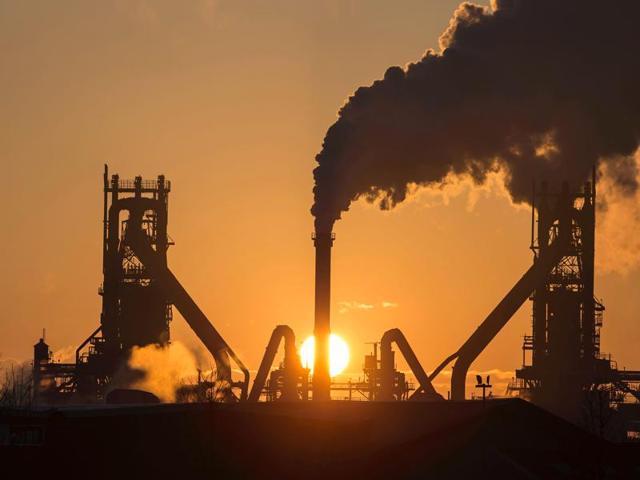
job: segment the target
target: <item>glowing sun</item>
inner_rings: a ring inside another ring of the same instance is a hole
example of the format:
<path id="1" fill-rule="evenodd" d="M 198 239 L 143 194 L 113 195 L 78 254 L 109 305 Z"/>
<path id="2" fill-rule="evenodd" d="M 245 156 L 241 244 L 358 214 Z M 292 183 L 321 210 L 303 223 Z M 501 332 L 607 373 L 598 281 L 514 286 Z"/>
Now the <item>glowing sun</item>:
<path id="1" fill-rule="evenodd" d="M 332 333 L 330 336 L 330 376 L 332 377 L 342 373 L 347 366 L 350 358 L 348 344 L 339 336 Z M 315 350 L 315 338 L 310 335 L 303 343 L 300 349 L 300 355 L 303 368 L 313 369 Z"/>

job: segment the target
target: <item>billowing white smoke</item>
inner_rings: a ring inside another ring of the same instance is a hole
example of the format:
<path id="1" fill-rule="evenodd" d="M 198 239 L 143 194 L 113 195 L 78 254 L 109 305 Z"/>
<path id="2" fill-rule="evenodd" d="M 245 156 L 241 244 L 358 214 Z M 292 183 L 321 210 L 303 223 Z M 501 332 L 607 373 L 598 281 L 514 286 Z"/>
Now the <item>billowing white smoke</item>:
<path id="1" fill-rule="evenodd" d="M 163 402 L 173 402 L 176 398 L 176 391 L 187 379 L 191 378 L 196 374 L 198 366 L 194 354 L 180 342 L 172 342 L 169 346 L 163 347 L 156 345 L 151 345 L 144 347 L 136 347 L 132 350 L 128 364 L 128 368 L 142 373 L 139 378 L 129 383 L 129 388 L 144 390 L 153 393 Z"/>

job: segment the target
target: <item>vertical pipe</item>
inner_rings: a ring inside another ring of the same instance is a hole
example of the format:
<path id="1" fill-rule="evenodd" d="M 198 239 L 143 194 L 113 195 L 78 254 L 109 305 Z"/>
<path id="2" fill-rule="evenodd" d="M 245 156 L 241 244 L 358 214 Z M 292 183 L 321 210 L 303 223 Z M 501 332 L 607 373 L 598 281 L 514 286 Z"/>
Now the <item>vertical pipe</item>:
<path id="1" fill-rule="evenodd" d="M 391 347 L 392 338 L 385 333 L 381 342 L 381 357 L 380 369 L 381 379 L 380 377 L 381 388 L 377 400 L 390 401 L 394 399 L 394 375 L 395 371 L 394 358 L 394 353 Z"/>
<path id="2" fill-rule="evenodd" d="M 532 354 L 532 365 L 535 366 L 544 361 L 545 354 L 547 347 L 546 331 L 547 303 L 547 289 L 546 282 L 539 285 L 533 295 L 532 318 L 533 349 Z M 552 221 L 552 216 L 549 210 L 548 187 L 547 182 L 542 182 L 539 200 L 536 207 L 538 224 L 537 227 L 537 244 L 538 248 L 537 255 L 534 259 L 534 263 L 545 253 L 549 243 L 549 231 Z"/>
<path id="3" fill-rule="evenodd" d="M 315 322 L 314 326 L 315 348 L 313 382 L 313 400 L 325 401 L 330 399 L 329 341 L 330 335 L 330 286 L 331 252 L 334 238 L 333 233 L 329 232 L 316 232 L 313 238 L 316 252 L 315 273 Z"/>
<path id="4" fill-rule="evenodd" d="M 530 248 L 534 255 L 534 260 L 536 255 L 535 244 L 535 218 L 536 204 L 536 200 L 535 179 L 532 184 L 531 219 L 531 233 Z"/>
<path id="5" fill-rule="evenodd" d="M 103 290 L 101 319 L 102 335 L 107 343 L 104 348 L 108 349 L 117 344 L 117 318 L 118 306 L 117 287 L 121 272 L 121 260 L 118 254 L 119 240 L 120 217 L 119 196 L 119 176 L 115 174 L 111 176 L 109 191 L 111 194 L 107 217 L 106 249 L 105 256 L 105 261 L 103 267 Z"/>
<path id="6" fill-rule="evenodd" d="M 596 336 L 595 317 L 594 278 L 595 238 L 595 171 L 594 169 L 591 183 L 587 182 L 584 187 L 584 203 L 580 217 L 580 226 L 582 230 L 582 242 L 583 250 L 582 255 L 583 291 L 582 346 L 583 354 L 585 359 L 590 360 L 594 358 L 597 353 L 595 341 Z"/>
<path id="7" fill-rule="evenodd" d="M 107 254 L 108 219 L 107 221 L 108 203 L 109 180 L 108 173 L 108 166 L 107 164 L 104 165 L 103 184 L 103 237 L 103 275 L 105 271 L 106 256 Z"/>
<path id="8" fill-rule="evenodd" d="M 168 222 L 168 195 L 165 186 L 165 179 L 164 175 L 158 175 L 157 182 L 159 206 L 156 212 L 156 246 L 157 250 L 160 254 L 159 259 L 166 268 L 167 265 L 167 260 L 168 238 L 167 230 Z"/>

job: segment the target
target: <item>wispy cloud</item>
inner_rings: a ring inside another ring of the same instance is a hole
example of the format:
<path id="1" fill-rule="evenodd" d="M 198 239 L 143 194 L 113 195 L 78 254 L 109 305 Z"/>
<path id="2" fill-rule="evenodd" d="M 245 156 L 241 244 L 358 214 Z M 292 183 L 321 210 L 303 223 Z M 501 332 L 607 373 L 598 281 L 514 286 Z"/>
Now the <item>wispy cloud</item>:
<path id="1" fill-rule="evenodd" d="M 371 310 L 376 307 L 372 304 L 363 303 L 355 301 L 343 301 L 338 303 L 338 310 L 340 314 L 344 314 L 350 311 L 357 310 Z"/>
<path id="2" fill-rule="evenodd" d="M 356 310 L 363 310 L 368 311 L 377 308 L 389 309 L 390 308 L 397 308 L 400 304 L 390 301 L 383 301 L 377 304 L 360 302 L 356 301 L 342 301 L 338 303 L 338 310 L 340 314 L 344 314 Z"/>

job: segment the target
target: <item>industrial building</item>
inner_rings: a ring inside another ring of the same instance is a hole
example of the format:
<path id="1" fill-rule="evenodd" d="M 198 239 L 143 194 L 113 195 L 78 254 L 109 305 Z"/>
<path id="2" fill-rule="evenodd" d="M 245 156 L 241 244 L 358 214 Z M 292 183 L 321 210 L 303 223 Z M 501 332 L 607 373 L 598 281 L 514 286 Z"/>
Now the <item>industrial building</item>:
<path id="1" fill-rule="evenodd" d="M 185 446 L 175 449 L 206 471 L 222 471 L 248 477 L 266 467 L 273 475 L 321 477 L 316 471 L 320 463 L 338 479 L 365 473 L 372 478 L 440 473 L 443 479 L 500 468 L 511 473 L 510 478 L 555 478 L 555 470 L 612 469 L 624 475 L 640 473 L 635 449 L 607 442 L 633 440 L 640 431 L 640 371 L 618 369 L 612 358 L 599 352 L 604 307 L 595 295 L 594 272 L 596 209 L 595 180 L 579 186 L 564 183 L 555 189 L 545 183 L 534 186 L 531 227 L 533 264 L 460 347 L 428 374 L 400 329 L 385 331 L 364 360 L 363 378 L 338 384 L 329 375 L 331 251 L 336 237 L 329 231 L 315 232 L 315 374 L 302 367 L 294 331 L 286 324 L 275 327 L 252 385 L 249 372 L 168 267 L 167 252 L 173 243 L 167 233 L 170 184 L 165 178 L 124 180 L 109 174 L 105 166 L 102 306 L 99 327 L 78 346 L 75 364 L 52 363 L 49 347 L 42 338 L 34 347 L 34 411 L 3 411 L 0 417 L 0 444 L 29 446 L 28 450 L 16 450 L 24 461 L 40 451 L 53 459 L 69 436 L 84 436 L 97 446 L 118 435 L 118 424 L 127 430 L 124 459 L 140 454 L 140 468 L 152 468 L 152 460 L 140 445 L 155 444 L 154 436 L 190 438 L 189 443 L 205 449 L 192 452 Z M 131 406 L 155 401 L 141 392 L 129 392 L 112 383 L 116 373 L 127 367 L 127 358 L 133 346 L 168 345 L 173 308 L 177 308 L 214 358 L 216 377 L 185 389 L 179 398 L 201 402 L 189 405 Z M 467 400 L 465 386 L 470 366 L 528 298 L 533 303 L 532 332 L 524 338 L 523 363 L 507 393 L 513 399 L 494 399 L 483 402 Z M 452 362 L 451 398 L 446 400 L 433 388 L 432 381 Z M 396 353 L 404 356 L 413 378 L 396 369 Z M 346 398 L 363 402 L 329 402 L 334 392 L 348 393 Z M 462 466 L 455 459 L 461 454 L 469 462 Z M 585 464 L 583 452 L 595 452 Z M 285 460 L 292 456 L 303 459 L 290 464 Z M 538 458 L 534 463 L 529 452 L 536 450 Z M 247 460 L 247 451 L 260 454 Z"/>
<path id="2" fill-rule="evenodd" d="M 34 399 L 36 404 L 81 403 L 103 402 L 116 373 L 127 368 L 127 359 L 132 348 L 137 346 L 166 345 L 170 340 L 170 325 L 173 307 L 177 308 L 215 360 L 217 377 L 215 396 L 221 400 L 244 399 L 248 392 L 249 372 L 170 270 L 167 263 L 167 250 L 173 244 L 167 232 L 168 216 L 168 202 L 171 185 L 162 174 L 154 180 L 143 180 L 141 176 L 131 180 L 123 180 L 117 175 L 109 176 L 106 164 L 103 182 L 104 205 L 103 210 L 103 283 L 98 290 L 103 300 L 99 326 L 77 347 L 75 364 L 51 362 L 49 347 L 42 338 L 34 347 Z M 234 382 L 231 378 L 231 361 L 244 373 L 244 378 Z"/>
<path id="3" fill-rule="evenodd" d="M 564 245 L 559 257 L 540 285 L 531 293 L 532 307 L 532 332 L 523 339 L 523 366 L 516 371 L 517 382 L 510 387 L 535 403 L 559 415 L 578 423 L 583 415 L 601 404 L 612 406 L 625 403 L 626 396 L 635 401 L 640 399 L 640 371 L 618 369 L 615 360 L 600 351 L 600 330 L 603 325 L 605 307 L 594 294 L 594 274 L 596 207 L 595 171 L 594 178 L 581 189 L 571 191 L 566 183 L 560 192 L 551 192 L 547 184 L 543 183 L 539 192 L 534 193 L 534 204 L 537 215 L 531 247 L 536 261 L 548 254 L 554 242 L 565 236 Z"/>

